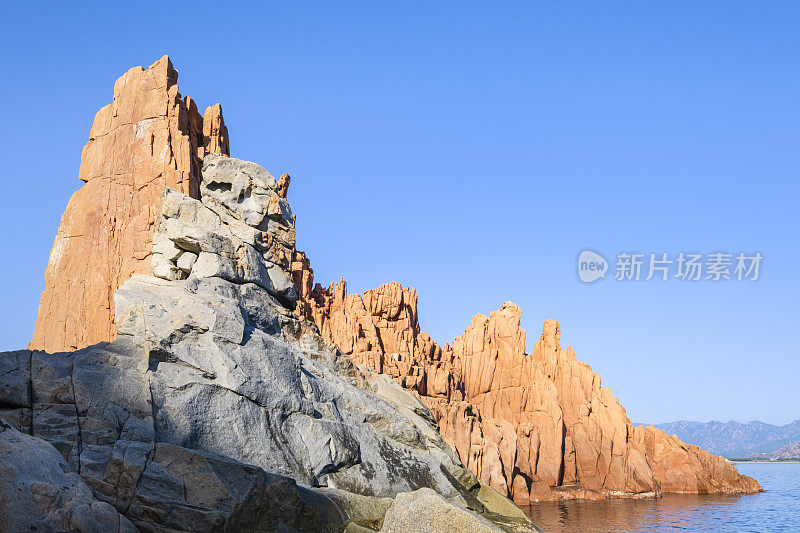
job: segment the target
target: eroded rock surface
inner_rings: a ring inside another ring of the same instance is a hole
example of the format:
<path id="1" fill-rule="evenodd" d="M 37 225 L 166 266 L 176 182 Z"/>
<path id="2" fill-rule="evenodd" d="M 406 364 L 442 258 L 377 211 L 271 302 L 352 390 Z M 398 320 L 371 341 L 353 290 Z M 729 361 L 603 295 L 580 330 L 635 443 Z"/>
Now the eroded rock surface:
<path id="1" fill-rule="evenodd" d="M 397 496 L 386 514 L 386 523 L 381 530 L 382 533 L 428 533 L 450 531 L 468 531 L 476 533 L 491 533 L 504 531 L 500 527 L 483 518 L 475 519 L 474 515 L 465 510 L 451 504 L 434 491 L 430 489 L 423 488 L 409 493 L 404 493 Z"/>
<path id="2" fill-rule="evenodd" d="M 754 479 L 740 475 L 732 464 L 653 428 L 633 427 L 621 405 L 588 364 L 578 361 L 572 348 L 560 348 L 560 329 L 556 320 L 547 320 L 532 354 L 525 353 L 525 331 L 520 328 L 521 309 L 509 302 L 489 316 L 476 315 L 462 336 L 442 348 L 421 330 L 417 319 L 417 292 L 394 282 L 360 294 L 348 294 L 344 280 L 325 289 L 313 283 L 313 272 L 304 253 L 296 252 L 291 273 L 300 297 L 295 312 L 317 323 L 321 333 L 358 363 L 391 376 L 406 389 L 414 392 L 433 411 L 443 437 L 481 481 L 522 505 L 533 501 L 571 498 L 640 497 L 655 496 L 663 492 L 728 493 L 761 491 Z"/>
<path id="3" fill-rule="evenodd" d="M 396 495 L 430 488 L 467 523 L 490 523 L 506 529 L 536 530 L 531 521 L 498 502 L 498 495 L 478 482 L 437 432 L 434 419 L 424 404 L 388 377 L 356 366 L 321 336 L 314 324 L 292 313 L 298 298 L 289 270 L 295 237 L 293 216 L 282 186 L 259 165 L 209 153 L 204 159 L 199 200 L 167 187 L 159 198 L 160 211 L 153 223 L 151 274 L 134 274 L 117 289 L 114 300 L 117 339 L 70 352 L 52 354 L 26 350 L 0 354 L 0 414 L 17 435 L 48 448 L 46 470 L 57 467 L 72 481 L 62 489 L 54 482 L 53 512 L 80 517 L 88 512 L 117 529 L 166 530 L 342 531 L 345 527 L 389 528 L 395 519 L 385 515 Z M 11 484 L 35 492 L 37 473 Z M 38 523 L 16 514 L 10 523 L 21 530 Z M 21 452 L 12 445 L 14 467 Z M 56 529 L 75 520 L 58 519 Z M 80 499 L 70 495 L 80 488 Z M 89 511 L 72 512 L 71 506 Z"/>
<path id="4" fill-rule="evenodd" d="M 19 518 L 24 517 L 25 531 L 106 531 L 130 532 L 136 530 L 130 522 L 108 503 L 97 500 L 82 478 L 70 469 L 63 457 L 46 441 L 20 432 L 0 417 L 0 531 L 23 531 Z"/>
<path id="5" fill-rule="evenodd" d="M 199 199 L 202 162 L 206 153 L 228 154 L 228 134 L 219 104 L 208 108 L 202 116 L 194 101 L 178 93 L 177 72 L 166 55 L 145 70 L 141 67 L 132 68 L 115 82 L 112 102 L 98 111 L 82 154 L 79 175 L 85 183 L 71 198 L 63 215 L 50 255 L 45 275 L 46 287 L 41 296 L 35 332 L 29 348 L 52 352 L 72 350 L 116 338 L 113 295 L 117 288 L 133 274 L 148 274 L 151 267 L 152 235 L 161 209 L 157 203 L 166 186 Z"/>

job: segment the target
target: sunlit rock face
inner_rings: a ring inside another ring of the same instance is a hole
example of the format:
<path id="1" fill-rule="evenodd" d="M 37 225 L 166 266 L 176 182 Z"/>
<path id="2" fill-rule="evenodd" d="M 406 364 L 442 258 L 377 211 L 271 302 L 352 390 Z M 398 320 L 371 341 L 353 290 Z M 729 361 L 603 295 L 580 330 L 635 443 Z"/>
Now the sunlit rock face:
<path id="1" fill-rule="evenodd" d="M 468 530 L 471 523 L 492 531 L 537 529 L 521 511 L 483 485 L 465 468 L 437 431 L 434 419 L 422 402 L 386 376 L 356 366 L 320 335 L 315 325 L 293 313 L 298 296 L 289 272 L 295 241 L 294 215 L 285 197 L 287 188 L 257 164 L 208 153 L 204 158 L 197 199 L 166 186 L 154 204 L 160 208 L 153 221 L 149 272 L 131 275 L 114 293 L 116 339 L 56 354 L 25 350 L 0 354 L 0 493 L 0 530 L 177 531 L 342 531 L 344 527 L 401 530 L 403 515 L 389 512 L 398 494 L 409 493 L 404 502 L 436 494 L 437 514 L 429 520 L 455 513 Z"/>
<path id="2" fill-rule="evenodd" d="M 360 364 L 392 376 L 403 387 L 414 392 L 433 412 L 443 436 L 480 480 L 519 503 L 567 498 L 646 497 L 666 492 L 714 493 L 754 492 L 762 490 L 754 479 L 740 475 L 730 463 L 653 428 L 633 427 L 621 405 L 588 364 L 578 361 L 572 348 L 561 349 L 559 323 L 548 319 L 532 354 L 525 353 L 525 331 L 520 328 L 521 310 L 510 301 L 489 316 L 476 314 L 462 336 L 442 348 L 420 329 L 417 318 L 417 292 L 394 282 L 359 295 L 348 294 L 344 280 L 325 289 L 313 283 L 313 271 L 304 253 L 296 252 L 292 266 L 293 279 L 300 295 L 296 312 L 316 322 L 322 334 Z"/>
<path id="3" fill-rule="evenodd" d="M 112 341 L 116 334 L 114 319 L 114 291 L 133 274 L 149 274 L 151 266 L 152 237 L 160 210 L 158 203 L 165 186 L 199 199 L 202 162 L 206 154 L 229 154 L 228 135 L 219 105 L 208 107 L 202 116 L 191 97 L 181 97 L 177 84 L 178 74 L 166 55 L 147 69 L 134 67 L 116 81 L 111 102 L 97 113 L 81 158 L 79 177 L 85 183 L 71 198 L 63 215 L 50 255 L 45 275 L 46 287 L 41 296 L 35 332 L 29 348 L 53 352 L 78 349 L 102 341 Z"/>
<path id="4" fill-rule="evenodd" d="M 0 529 L 74 529 L 85 523 L 92 529 L 199 530 L 226 529 L 339 531 L 349 525 L 389 531 L 407 529 L 407 509 L 422 509 L 430 523 L 452 516 L 474 528 L 531 530 L 535 527 L 502 494 L 522 504 L 541 499 L 653 496 L 663 492 L 749 492 L 761 488 L 724 461 L 652 428 L 633 428 L 622 407 L 587 364 L 577 361 L 572 348 L 561 349 L 558 322 L 547 321 L 531 355 L 526 353 L 519 308 L 509 302 L 489 316 L 476 315 L 462 336 L 442 348 L 419 328 L 416 292 L 395 282 L 360 295 L 348 295 L 344 281 L 325 289 L 315 284 L 308 258 L 295 247 L 295 219 L 288 202 L 289 175 L 276 179 L 258 165 L 228 157 L 228 136 L 218 105 L 200 115 L 193 101 L 177 93 L 177 73 L 165 57 L 146 69 L 134 68 L 116 82 L 113 102 L 98 113 L 82 158 L 80 176 L 86 183 L 70 200 L 50 256 L 32 349 L 0 354 L 0 480 L 1 500 Z M 46 495 L 33 513 L 24 502 Z"/>

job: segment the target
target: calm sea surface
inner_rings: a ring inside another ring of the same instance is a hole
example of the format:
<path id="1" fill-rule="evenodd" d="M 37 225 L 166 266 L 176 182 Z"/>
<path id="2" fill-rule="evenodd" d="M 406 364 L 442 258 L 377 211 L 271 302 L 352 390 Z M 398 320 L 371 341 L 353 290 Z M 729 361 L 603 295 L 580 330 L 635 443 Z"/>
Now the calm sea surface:
<path id="1" fill-rule="evenodd" d="M 761 464 L 748 463 L 736 465 L 740 473 L 754 477 L 766 490 L 765 494 L 729 496 L 669 495 L 653 500 L 616 500 L 600 502 L 543 502 L 532 506 L 529 512 L 531 518 L 546 531 L 589 532 L 687 532 L 702 531 L 725 532 L 800 532 L 800 463 L 783 463 Z"/>

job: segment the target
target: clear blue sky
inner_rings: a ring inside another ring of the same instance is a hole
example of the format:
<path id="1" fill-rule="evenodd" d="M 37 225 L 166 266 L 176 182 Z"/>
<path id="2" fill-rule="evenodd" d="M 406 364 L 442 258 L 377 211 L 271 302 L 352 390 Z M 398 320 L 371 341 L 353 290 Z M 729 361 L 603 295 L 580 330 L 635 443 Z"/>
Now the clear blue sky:
<path id="1" fill-rule="evenodd" d="M 174 8 L 161 4 L 8 3 L 2 20 L 3 192 L 0 199 L 3 257 L 1 262 L 0 349 L 23 348 L 31 337 L 48 254 L 68 197 L 80 186 L 76 171 L 95 111 L 110 101 L 114 80 L 133 65 L 148 65 L 167 52 L 180 72 L 179 87 L 203 106 L 222 102 L 234 156 L 259 162 L 275 175 L 289 171 L 293 177 L 289 198 L 298 217 L 298 246 L 311 256 L 319 282 L 345 277 L 354 292 L 393 280 L 418 288 L 422 326 L 442 343 L 463 332 L 473 314 L 488 313 L 509 299 L 521 306 L 531 349 L 547 317 L 561 320 L 563 340 L 598 371 L 635 421 L 758 419 L 781 424 L 800 417 L 797 398 L 800 374 L 799 303 L 800 8 L 794 2 L 659 2 L 655 3 L 409 3 L 271 3 L 247 9 L 193 2 Z M 765 257 L 760 280 L 754 283 L 604 282 L 582 285 L 574 272 L 577 253 L 588 247 L 602 252 L 759 251 Z"/>

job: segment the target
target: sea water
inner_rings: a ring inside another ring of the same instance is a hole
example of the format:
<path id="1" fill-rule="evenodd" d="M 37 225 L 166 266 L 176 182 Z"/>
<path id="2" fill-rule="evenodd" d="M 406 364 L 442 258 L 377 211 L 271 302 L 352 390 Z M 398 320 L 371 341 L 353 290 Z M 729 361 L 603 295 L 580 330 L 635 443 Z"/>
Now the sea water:
<path id="1" fill-rule="evenodd" d="M 666 495 L 658 499 L 636 500 L 619 499 L 595 502 L 587 501 L 543 502 L 530 506 L 529 515 L 544 531 L 596 532 L 800 532 L 800 463 L 741 463 L 736 465 L 740 473 L 754 477 L 767 492 L 761 494 L 728 496 L 694 495 Z"/>

